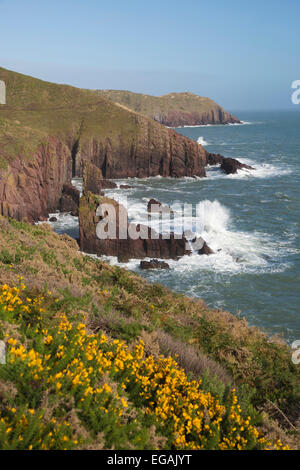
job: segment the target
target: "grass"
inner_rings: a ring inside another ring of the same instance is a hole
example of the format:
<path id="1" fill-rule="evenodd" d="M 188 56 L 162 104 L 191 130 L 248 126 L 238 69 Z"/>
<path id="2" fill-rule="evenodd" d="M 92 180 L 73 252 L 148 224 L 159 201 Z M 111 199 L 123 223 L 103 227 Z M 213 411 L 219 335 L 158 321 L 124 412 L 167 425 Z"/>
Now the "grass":
<path id="1" fill-rule="evenodd" d="M 233 450 L 268 449 L 284 450 L 290 448 L 279 440 L 271 441 L 253 425 L 249 410 L 240 406 L 235 390 L 222 390 L 223 398 L 221 403 L 217 387 L 213 393 L 205 390 L 210 382 L 206 375 L 203 382 L 188 376 L 172 357 L 155 357 L 151 354 L 146 354 L 144 342 L 140 339 L 131 348 L 118 339 L 114 340 L 100 332 L 92 333 L 83 322 L 85 315 L 80 315 L 71 322 L 64 313 L 56 314 L 53 305 L 58 300 L 49 292 L 44 294 L 28 289 L 20 277 L 18 286 L 11 287 L 6 284 L 0 287 L 0 334 L 7 344 L 7 361 L 0 369 L 0 449 L 79 449 L 86 448 L 127 449 L 211 449 Z"/>
<path id="2" fill-rule="evenodd" d="M 200 114 L 209 113 L 213 111 L 217 112 L 223 109 L 209 98 L 199 96 L 192 93 L 171 93 L 161 96 L 153 96 L 144 94 L 140 94 L 122 90 L 98 90 L 99 96 L 103 97 L 135 111 L 149 117 L 158 119 L 160 115 L 164 115 L 172 112 L 173 111 L 184 113 L 191 113 L 195 112 Z"/>
<path id="3" fill-rule="evenodd" d="M 213 393 L 223 405 L 226 401 L 229 389 L 236 386 L 236 394 L 253 423 L 275 440 L 279 438 L 293 447 L 298 447 L 297 433 L 274 407 L 270 411 L 270 402 L 274 403 L 297 429 L 300 378 L 299 369 L 291 362 L 291 351 L 286 345 L 275 338 L 271 339 L 255 328 L 248 326 L 245 320 L 219 310 L 210 310 L 202 300 L 194 300 L 172 292 L 160 285 L 151 285 L 135 274 L 81 254 L 75 241 L 66 235 L 59 236 L 47 225 L 35 226 L 0 217 L 0 245 L 4 247 L 0 255 L 0 283 L 16 286 L 18 276 L 23 276 L 26 285 L 30 291 L 46 295 L 47 299 L 43 320 L 46 328 L 52 328 L 60 314 L 65 313 L 70 321 L 75 322 L 84 316 L 84 322 L 89 330 L 95 334 L 103 330 L 110 338 L 126 341 L 130 348 L 141 338 L 144 342 L 145 354 L 173 356 L 189 377 L 202 380 L 205 392 Z M 50 291 L 50 297 L 45 294 Z"/>
<path id="4" fill-rule="evenodd" d="M 65 85 L 60 85 L 47 82 L 4 69 L 0 67 L 0 80 L 5 80 L 7 92 L 7 105 L 0 105 L 0 167 L 5 169 L 10 161 L 18 155 L 28 156 L 39 146 L 48 141 L 49 136 L 59 137 L 71 147 L 78 141 L 81 147 L 90 146 L 92 138 L 98 142 L 99 147 L 113 147 L 116 152 L 121 148 L 130 152 L 137 144 L 138 138 L 142 139 L 146 132 L 159 135 L 162 140 L 168 136 L 170 131 L 159 124 L 130 110 L 121 107 L 102 97 L 95 91 L 81 89 Z"/>

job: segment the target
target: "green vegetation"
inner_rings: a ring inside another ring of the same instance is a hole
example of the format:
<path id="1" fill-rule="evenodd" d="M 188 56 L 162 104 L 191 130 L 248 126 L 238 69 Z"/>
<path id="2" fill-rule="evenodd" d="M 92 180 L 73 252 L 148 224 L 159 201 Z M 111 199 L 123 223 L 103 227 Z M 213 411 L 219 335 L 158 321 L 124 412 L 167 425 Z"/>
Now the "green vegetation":
<path id="1" fill-rule="evenodd" d="M 148 117 L 160 121 L 162 116 L 167 115 L 172 112 L 187 113 L 197 113 L 202 114 L 214 112 L 217 114 L 220 111 L 225 112 L 223 108 L 222 108 L 212 100 L 208 98 L 199 96 L 189 92 L 181 93 L 171 93 L 161 96 L 154 96 L 143 94 L 134 93 L 129 91 L 117 90 L 98 90 L 99 96 L 120 104 L 127 109 L 131 109 Z"/>
<path id="2" fill-rule="evenodd" d="M 48 142 L 50 137 L 59 137 L 71 147 L 79 140 L 80 145 L 88 144 L 92 138 L 105 145 L 109 141 L 111 145 L 119 146 L 122 142 L 123 147 L 134 146 L 140 132 L 152 127 L 160 132 L 164 131 L 163 127 L 153 121 L 121 107 L 102 97 L 95 91 L 81 89 L 65 85 L 54 84 L 4 69 L 0 67 L 0 80 L 5 80 L 7 93 L 7 105 L 0 105 L 0 168 L 6 168 L 10 160 L 14 159 L 19 155 L 25 158 L 40 145 Z"/>
<path id="3" fill-rule="evenodd" d="M 17 347 L 25 346 L 24 358 L 32 348 L 40 355 L 44 367 L 45 356 L 61 344 L 69 351 L 62 364 L 56 366 L 50 361 L 47 376 L 50 381 L 80 355 L 86 367 L 88 363 L 68 334 L 67 343 L 59 343 L 58 324 L 64 314 L 76 333 L 77 323 L 84 323 L 86 331 L 93 335 L 106 334 L 109 344 L 114 340 L 125 341 L 132 354 L 139 341 L 143 341 L 143 357 L 155 367 L 160 356 L 172 356 L 184 371 L 187 380 L 202 380 L 198 393 L 211 395 L 224 409 L 230 409 L 231 391 L 235 387 L 242 419 L 249 420 L 268 441 L 275 442 L 279 439 L 292 447 L 298 447 L 298 434 L 289 423 L 297 424 L 300 376 L 298 368 L 292 364 L 290 349 L 275 338 L 271 340 L 256 328 L 250 328 L 244 319 L 237 318 L 227 312 L 209 309 L 202 300 L 193 300 L 170 291 L 159 285 L 151 285 L 137 275 L 81 254 L 75 241 L 65 235 L 57 236 L 48 225 L 34 226 L 0 217 L 0 244 L 3 248 L 0 253 L 0 284 L 19 287 L 21 276 L 26 287 L 21 295 L 23 304 L 28 299 L 41 299 L 42 312 L 36 310 L 32 313 L 2 317 L 0 325 L 1 339 L 7 334 L 18 341 Z M 45 434 L 53 433 L 57 423 L 51 423 L 52 418 L 57 420 L 62 429 L 56 431 L 56 441 L 46 440 L 46 446 L 54 448 L 89 447 L 109 448 L 113 445 L 123 449 L 130 444 L 138 448 L 189 448 L 203 444 L 207 448 L 224 446 L 225 426 L 220 434 L 213 431 L 214 441 L 188 440 L 189 444 L 174 441 L 174 424 L 158 422 L 143 412 L 148 405 L 140 401 L 141 395 L 129 387 L 123 393 L 117 392 L 124 383 L 124 376 L 109 372 L 104 381 L 99 376 L 99 386 L 94 374 L 91 387 L 102 388 L 105 382 L 112 390 L 113 397 L 99 396 L 100 403 L 110 403 L 113 411 L 108 421 L 104 419 L 101 411 L 87 405 L 92 397 L 83 397 L 84 389 L 74 395 L 70 383 L 57 379 L 61 386 L 61 395 L 54 384 L 50 388 L 44 382 L 41 390 L 33 388 L 31 396 L 27 389 L 21 389 L 22 382 L 15 382 L 17 364 L 22 371 L 27 368 L 19 362 L 0 370 L 6 375 L 0 378 L 0 395 L 7 397 L 3 402 L 18 410 L 18 420 L 24 413 L 30 429 L 36 429 L 34 417 L 39 416 L 48 399 L 51 419 L 44 417 L 41 421 L 45 427 L 36 434 L 44 441 Z M 108 429 L 119 429 L 119 400 L 123 397 L 129 406 L 122 420 L 122 428 L 118 434 L 109 437 Z M 144 433 L 134 430 L 128 415 L 134 416 Z M 75 416 L 72 410 L 78 410 L 78 397 L 85 399 L 80 414 Z M 38 440 L 29 437 L 26 444 L 40 448 Z M 247 436 L 250 448 L 257 448 L 258 442 Z M 22 448 L 22 444 L 12 440 L 7 446 Z M 50 335 L 54 341 L 45 346 L 45 337 Z M 25 407 L 35 410 L 31 418 L 25 411 Z M 154 409 L 160 405 L 156 400 Z M 62 442 L 64 435 L 69 439 Z"/>

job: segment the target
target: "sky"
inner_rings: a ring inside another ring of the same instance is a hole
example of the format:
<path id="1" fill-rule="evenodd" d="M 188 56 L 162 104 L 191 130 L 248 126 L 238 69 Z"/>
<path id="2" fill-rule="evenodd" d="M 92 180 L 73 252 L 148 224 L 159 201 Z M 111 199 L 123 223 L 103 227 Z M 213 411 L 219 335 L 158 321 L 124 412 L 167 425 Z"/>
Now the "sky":
<path id="1" fill-rule="evenodd" d="M 125 89 L 137 92 L 159 95 L 171 92 L 189 91 L 204 96 L 210 97 L 229 110 L 291 109 L 292 82 L 300 79 L 300 0 L 148 0 L 0 0 L 0 66 L 56 83 L 66 83 L 84 88 L 101 89 Z"/>

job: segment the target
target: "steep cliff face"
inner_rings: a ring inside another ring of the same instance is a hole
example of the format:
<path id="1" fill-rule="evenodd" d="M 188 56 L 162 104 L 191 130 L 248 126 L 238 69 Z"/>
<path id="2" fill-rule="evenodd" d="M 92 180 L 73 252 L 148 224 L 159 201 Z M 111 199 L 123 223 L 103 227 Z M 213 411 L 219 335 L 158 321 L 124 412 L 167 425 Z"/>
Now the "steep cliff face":
<path id="1" fill-rule="evenodd" d="M 55 210 L 58 206 L 61 194 L 63 183 L 71 178 L 71 163 L 70 152 L 67 146 L 63 143 L 56 139 L 51 138 L 47 145 L 41 145 L 30 157 L 20 154 L 11 162 L 7 168 L 0 170 L 0 213 L 5 216 L 11 217 L 20 220 L 36 221 L 47 217 L 48 213 Z"/>
<path id="2" fill-rule="evenodd" d="M 53 84 L 5 70 L 0 68 L 0 78 L 5 81 L 7 89 L 7 104 L 0 106 L 0 213 L 20 219 L 36 220 L 46 217 L 48 212 L 57 208 L 61 195 L 63 184 L 71 180 L 72 175 L 82 175 L 82 162 L 88 160 L 99 168 L 105 178 L 147 177 L 160 175 L 166 177 L 205 176 L 206 151 L 196 143 L 150 119 L 100 97 L 96 92 L 89 91 Z"/>
<path id="3" fill-rule="evenodd" d="M 162 113 L 156 120 L 162 124 L 172 127 L 193 126 L 202 125 L 229 124 L 240 123 L 240 121 L 236 118 L 221 108 L 219 107 L 206 112 L 199 112 L 195 111 L 191 112 L 173 111 L 166 113 Z"/>
<path id="4" fill-rule="evenodd" d="M 135 177 L 142 178 L 160 175 L 166 177 L 175 177 L 194 176 L 205 177 L 206 151 L 198 144 L 180 135 L 172 130 L 156 124 L 135 114 L 134 135 L 129 139 L 121 135 L 113 142 L 109 137 L 102 139 L 96 135 L 88 140 L 83 134 L 76 156 L 76 164 L 77 172 L 80 172 L 80 163 L 85 159 L 91 162 L 101 170 L 104 178 L 118 178 Z"/>
<path id="5" fill-rule="evenodd" d="M 142 94 L 133 93 L 128 91 L 110 90 L 98 90 L 99 95 L 110 100 L 144 115 L 161 123 L 167 126 L 174 127 L 178 127 L 186 125 L 225 124 L 240 123 L 239 119 L 229 113 L 211 99 L 199 96 L 192 93 L 172 93 L 158 97 Z"/>

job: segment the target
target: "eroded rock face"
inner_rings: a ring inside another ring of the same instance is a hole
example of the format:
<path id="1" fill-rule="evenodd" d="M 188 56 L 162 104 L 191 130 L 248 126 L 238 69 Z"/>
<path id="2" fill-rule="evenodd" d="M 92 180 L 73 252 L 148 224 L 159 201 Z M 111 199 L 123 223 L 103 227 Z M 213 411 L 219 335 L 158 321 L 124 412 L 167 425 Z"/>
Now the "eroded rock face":
<path id="1" fill-rule="evenodd" d="M 30 157 L 23 155 L 19 155 L 12 161 L 7 169 L 0 169 L 0 214 L 14 219 L 32 222 L 40 220 L 48 217 L 49 212 L 55 212 L 59 204 L 63 185 L 66 181 L 70 181 L 72 177 L 72 162 L 69 148 L 61 140 L 53 138 L 49 138 L 48 143 L 40 146 Z"/>
<path id="2" fill-rule="evenodd" d="M 140 264 L 140 268 L 144 270 L 159 269 L 170 269 L 170 267 L 166 262 L 160 261 L 156 259 L 153 259 L 149 261 L 141 261 Z"/>
<path id="3" fill-rule="evenodd" d="M 103 179 L 142 178 L 151 177 L 160 175 L 164 177 L 178 177 L 191 176 L 205 177 L 206 151 L 202 146 L 170 129 L 169 129 L 139 115 L 135 115 L 130 118 L 134 121 L 135 135 L 134 139 L 125 138 L 120 134 L 118 141 L 112 142 L 108 137 L 104 140 L 99 140 L 95 137 L 89 140 L 82 140 L 76 158 L 76 168 L 80 168 L 80 162 L 86 159 L 102 170 Z"/>
<path id="4" fill-rule="evenodd" d="M 78 189 L 74 187 L 71 183 L 65 183 L 63 186 L 61 199 L 60 200 L 60 211 L 63 212 L 71 212 L 73 216 L 74 215 L 77 216 L 79 207 L 80 193 Z"/>
<path id="5" fill-rule="evenodd" d="M 90 162 L 86 160 L 84 160 L 83 165 L 83 191 L 84 193 L 91 192 L 95 194 L 103 195 L 102 190 L 102 185 L 101 183 L 103 179 L 102 171 L 100 169 Z"/>
<path id="6" fill-rule="evenodd" d="M 171 111 L 168 113 L 163 113 L 158 116 L 154 117 L 157 121 L 167 126 L 176 127 L 189 126 L 222 124 L 229 124 L 240 123 L 241 121 L 230 114 L 221 108 L 220 108 L 209 111 L 201 113 L 197 112 L 191 112 Z"/>
<path id="7" fill-rule="evenodd" d="M 124 261 L 134 258 L 139 259 L 147 257 L 151 258 L 170 259 L 175 259 L 191 252 L 187 250 L 187 240 L 184 238 L 178 239 L 171 233 L 169 239 L 164 239 L 162 235 L 143 225 L 128 224 L 128 215 L 126 209 L 115 201 L 105 197 L 98 197 L 89 193 L 80 199 L 80 205 L 79 216 L 80 238 L 80 249 L 88 253 L 95 253 L 99 255 L 117 256 L 120 260 Z M 116 238 L 98 239 L 96 232 L 96 227 L 99 221 L 103 220 L 108 213 L 107 204 L 115 208 L 115 221 L 111 224 L 116 227 L 114 234 Z M 126 221 L 121 227 L 120 220 Z M 100 204 L 101 210 L 96 211 Z"/>
<path id="8" fill-rule="evenodd" d="M 76 140 L 73 132 L 63 137 L 47 137 L 48 143 L 39 145 L 36 150 L 25 156 L 21 153 L 10 160 L 6 170 L 0 169 L 0 214 L 20 220 L 37 221 L 42 217 L 47 217 L 49 213 L 59 208 L 59 201 L 61 197 L 63 184 L 71 181 L 72 176 L 82 176 L 82 164 L 85 159 L 95 165 L 102 173 L 103 179 L 101 184 L 102 189 L 108 189 L 116 187 L 114 182 L 106 181 L 112 178 L 121 178 L 134 177 L 141 178 L 160 175 L 166 177 L 205 176 L 206 152 L 200 145 L 169 129 L 139 115 L 130 115 L 132 127 L 135 131 L 134 137 L 128 136 L 123 137 L 121 129 L 119 138 L 112 141 L 107 137 L 83 137 Z"/>

